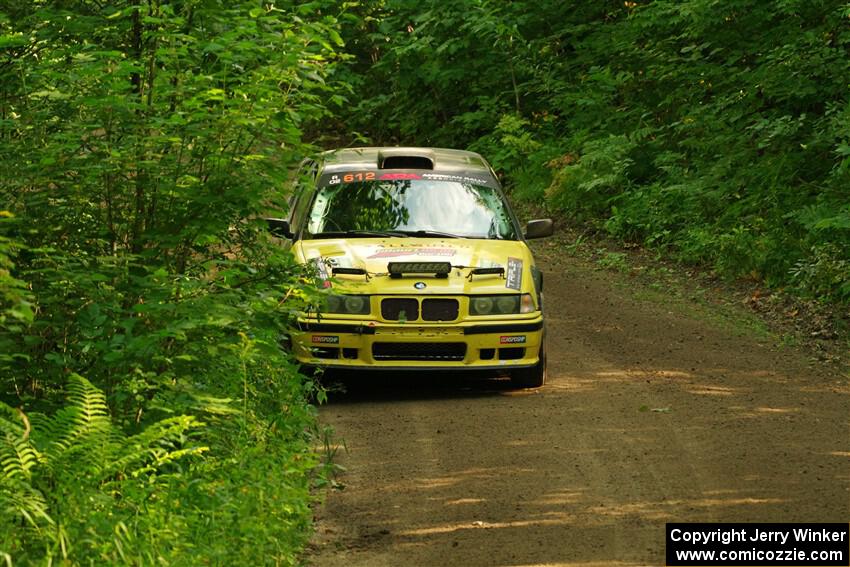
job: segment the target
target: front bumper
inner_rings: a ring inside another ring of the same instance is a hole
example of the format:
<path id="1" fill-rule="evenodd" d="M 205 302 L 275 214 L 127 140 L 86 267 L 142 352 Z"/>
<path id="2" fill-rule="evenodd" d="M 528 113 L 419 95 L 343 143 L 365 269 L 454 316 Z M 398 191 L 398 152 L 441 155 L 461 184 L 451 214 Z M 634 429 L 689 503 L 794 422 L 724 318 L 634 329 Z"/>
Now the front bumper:
<path id="1" fill-rule="evenodd" d="M 329 368 L 384 370 L 402 369 L 407 370 L 460 369 L 479 370 L 504 370 L 528 367 L 537 364 L 543 336 L 543 317 L 538 311 L 533 317 L 441 324 L 407 323 L 403 324 L 328 318 L 299 320 L 299 330 L 292 335 L 293 351 L 298 361 L 306 365 Z"/>

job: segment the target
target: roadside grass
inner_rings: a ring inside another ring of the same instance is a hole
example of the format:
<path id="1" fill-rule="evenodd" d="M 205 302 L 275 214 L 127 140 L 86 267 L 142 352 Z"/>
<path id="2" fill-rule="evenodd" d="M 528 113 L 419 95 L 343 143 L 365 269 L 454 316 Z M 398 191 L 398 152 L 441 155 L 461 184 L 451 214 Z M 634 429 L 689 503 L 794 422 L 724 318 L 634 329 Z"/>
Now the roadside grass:
<path id="1" fill-rule="evenodd" d="M 559 230 L 548 247 L 533 245 L 542 258 L 549 254 L 567 252 L 572 264 L 579 268 L 613 276 L 606 279 L 618 289 L 637 301 L 656 303 L 678 314 L 702 320 L 736 336 L 749 336 L 765 342 L 780 343 L 779 335 L 754 313 L 743 309 L 730 298 L 725 296 L 722 282 L 705 281 L 707 277 L 685 268 L 666 264 L 663 259 L 636 248 L 625 249 L 603 239 L 580 236 L 573 239 L 574 229 L 566 227 Z"/>

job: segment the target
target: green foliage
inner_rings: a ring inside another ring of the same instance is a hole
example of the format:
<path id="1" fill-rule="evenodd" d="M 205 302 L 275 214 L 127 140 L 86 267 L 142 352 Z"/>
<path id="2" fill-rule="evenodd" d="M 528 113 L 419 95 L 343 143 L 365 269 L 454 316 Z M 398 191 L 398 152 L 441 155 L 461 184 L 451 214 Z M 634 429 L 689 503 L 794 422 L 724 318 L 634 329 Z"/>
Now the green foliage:
<path id="1" fill-rule="evenodd" d="M 587 2 L 454 0 L 450 2 L 394 0 L 357 5 L 355 14 L 369 16 L 368 23 L 355 17 L 345 20 L 342 33 L 358 60 L 347 68 L 362 87 L 348 122 L 378 143 L 431 144 L 476 148 L 492 159 L 518 197 L 540 202 L 545 192 L 547 204 L 563 215 L 589 221 L 619 238 L 660 248 L 684 261 L 708 264 L 724 275 L 756 277 L 776 286 L 793 286 L 803 293 L 843 302 L 850 276 L 837 274 L 850 257 L 850 220 L 846 188 L 850 166 L 850 105 L 846 85 L 850 23 L 845 0 L 765 3 L 754 0 L 656 0 L 652 2 Z"/>
<path id="2" fill-rule="evenodd" d="M 598 256 L 597 263 L 599 266 L 607 269 L 616 270 L 624 273 L 628 271 L 629 268 L 625 253 L 612 252 L 601 249 L 597 251 Z"/>
<path id="3" fill-rule="evenodd" d="M 48 561 L 95 557 L 114 563 L 136 556 L 151 561 L 155 559 L 146 544 L 133 538 L 148 518 L 138 513 L 146 506 L 144 499 L 152 497 L 187 457 L 201 454 L 206 448 L 192 444 L 189 433 L 200 424 L 190 416 L 173 417 L 153 424 L 140 433 L 127 437 L 111 423 L 104 394 L 79 375 L 71 375 L 68 385 L 68 404 L 50 418 L 34 415 L 28 417 L 4 404 L 0 406 L 0 431 L 3 435 L 0 445 L 0 520 L 7 552 L 13 552 L 18 561 L 27 562 L 42 558 Z"/>
<path id="4" fill-rule="evenodd" d="M 806 258 L 798 261 L 791 270 L 792 281 L 803 289 L 810 290 L 814 293 L 826 297 L 836 297 L 846 301 L 850 301 L 850 282 L 847 275 L 850 270 L 850 261 L 846 256 L 846 250 L 838 249 L 834 244 L 826 243 L 812 248 Z"/>
<path id="5" fill-rule="evenodd" d="M 16 352 L 14 340 L 10 337 L 10 333 L 20 333 L 24 326 L 32 322 L 34 317 L 32 297 L 26 286 L 26 282 L 15 277 L 12 273 L 15 267 L 14 259 L 21 246 L 19 242 L 0 234 L 0 368 L 13 363 L 17 359 L 26 359 L 26 353 Z M 0 228 L 4 228 L 13 221 L 13 215 L 7 211 L 0 211 Z"/>
<path id="6" fill-rule="evenodd" d="M 246 220 L 269 208 L 283 206 L 288 167 L 299 157 L 301 123 L 322 117 L 323 75 L 331 64 L 335 34 L 327 17 L 300 18 L 301 7 L 257 9 L 253 3 L 207 2 L 82 5 L 70 10 L 64 2 L 0 6 L 0 31 L 15 41 L 1 52 L 3 136 L 0 159 L 15 176 L 4 176 L 0 189 L 16 218 L 5 238 L 26 245 L 16 276 L 31 286 L 41 312 L 16 349 L 31 356 L 24 383 L 14 385 L 17 397 L 60 382 L 67 368 L 81 372 L 111 395 L 128 380 L 131 393 L 149 399 L 154 392 L 144 390 L 154 377 L 161 383 L 174 383 L 176 373 L 192 371 L 189 357 L 197 357 L 206 331 L 217 333 L 246 318 L 245 311 L 299 285 L 290 259 L 270 249 L 259 222 Z M 264 318 L 281 323 L 291 309 L 277 308 Z M 139 411 L 143 401 L 126 410 Z"/>
<path id="7" fill-rule="evenodd" d="M 259 217 L 284 208 L 290 168 L 310 149 L 301 139 L 339 100 L 330 90 L 341 40 L 323 2 L 268 4 L 214 0 L 70 2 L 47 0 L 38 2 L 0 2 L 0 163 L 8 174 L 0 177 L 5 210 L 0 213 L 0 398 L 5 404 L 3 460 L 4 474 L 0 553 L 15 563 L 120 564 L 294 564 L 309 531 L 311 488 L 323 474 L 314 452 L 316 386 L 301 375 L 282 347 L 295 314 L 316 296 L 290 254 L 271 242 Z M 20 415 L 32 417 L 32 434 L 21 433 Z"/>
<path id="8" fill-rule="evenodd" d="M 575 161 L 559 168 L 547 196 L 555 206 L 578 215 L 585 213 L 592 215 L 611 210 L 617 196 L 629 188 L 628 170 L 633 163 L 629 153 L 635 145 L 624 136 L 610 136 L 605 139 L 595 139 L 587 142 L 582 149 L 582 156 Z"/>
<path id="9" fill-rule="evenodd" d="M 0 236 L 0 309 L 0 325 L 5 325 L 13 322 L 22 323 L 28 323 L 33 321 L 32 300 L 31 295 L 26 288 L 26 284 L 12 275 L 12 271 L 15 267 L 13 260 L 20 246 L 16 241 L 4 236 Z M 10 223 L 13 219 L 13 215 L 7 211 L 0 211 L 0 223 Z M 9 352 L 4 348 L 2 352 Z"/>
<path id="10" fill-rule="evenodd" d="M 516 114 L 506 114 L 501 117 L 492 134 L 481 137 L 470 145 L 470 149 L 485 155 L 496 170 L 511 172 L 511 180 L 516 188 L 517 197 L 532 201 L 542 198 L 545 190 L 549 183 L 549 172 L 544 165 L 561 154 L 558 149 L 552 146 L 542 144 L 535 139 L 535 133 L 530 122 Z"/>
<path id="11" fill-rule="evenodd" d="M 318 462 L 307 450 L 308 435 L 299 430 L 312 421 L 312 412 L 279 386 L 273 393 L 293 404 L 270 423 L 259 422 L 253 414 L 259 407 L 256 396 L 243 400 L 243 412 L 230 407 L 235 423 L 211 416 L 206 428 L 193 416 L 181 415 L 156 421 L 129 437 L 109 418 L 105 395 L 83 378 L 72 374 L 68 384 L 68 404 L 51 417 L 25 413 L 0 404 L 0 535 L 5 546 L 1 550 L 22 564 L 59 560 L 74 564 L 92 561 L 102 564 L 194 564 L 201 558 L 220 563 L 236 562 L 294 564 L 297 550 L 303 546 L 310 520 L 310 490 Z M 246 374 L 242 377 L 248 390 L 270 385 L 257 380 L 267 362 L 260 362 L 254 342 L 246 338 L 240 353 Z M 201 441 L 211 442 L 210 448 L 200 445 Z M 280 471 L 269 479 L 269 470 Z"/>

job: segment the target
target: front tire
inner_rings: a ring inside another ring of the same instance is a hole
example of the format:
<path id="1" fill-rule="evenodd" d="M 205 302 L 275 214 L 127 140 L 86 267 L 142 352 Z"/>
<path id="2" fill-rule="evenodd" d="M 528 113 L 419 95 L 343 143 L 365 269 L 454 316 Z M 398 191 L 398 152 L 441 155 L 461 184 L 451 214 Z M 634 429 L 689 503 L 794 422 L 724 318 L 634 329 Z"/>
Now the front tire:
<path id="1" fill-rule="evenodd" d="M 512 372 L 510 377 L 512 385 L 517 388 L 538 388 L 543 386 L 545 382 L 547 373 L 546 368 L 546 353 L 545 346 L 541 345 L 539 353 L 539 362 L 532 367 L 519 369 Z"/>

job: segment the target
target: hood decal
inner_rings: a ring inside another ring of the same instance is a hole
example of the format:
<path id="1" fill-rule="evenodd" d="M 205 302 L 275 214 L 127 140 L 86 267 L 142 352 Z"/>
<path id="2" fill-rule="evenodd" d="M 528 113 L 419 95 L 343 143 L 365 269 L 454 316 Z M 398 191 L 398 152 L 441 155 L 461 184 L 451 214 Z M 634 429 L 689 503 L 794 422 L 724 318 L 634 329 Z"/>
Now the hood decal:
<path id="1" fill-rule="evenodd" d="M 401 248 L 387 247 L 378 247 L 376 251 L 367 257 L 369 259 L 391 258 L 409 256 L 432 256 L 449 257 L 454 256 L 457 252 L 455 248 L 435 247 L 405 247 Z"/>
<path id="2" fill-rule="evenodd" d="M 304 263 L 315 263 L 317 275 L 324 272 L 326 278 L 333 279 L 333 287 L 342 293 L 373 294 L 383 293 L 396 294 L 424 293 L 443 294 L 482 294 L 517 293 L 531 284 L 527 271 L 533 263 L 525 243 L 521 241 L 470 239 L 458 239 L 450 241 L 434 238 L 389 238 L 323 239 L 299 241 L 294 248 Z M 503 268 L 497 277 L 495 272 L 468 277 L 472 270 L 454 268 L 448 278 L 425 279 L 414 276 L 396 279 L 375 276 L 388 273 L 388 262 L 447 262 L 454 266 L 467 266 L 471 268 Z M 350 273 L 341 273 L 332 278 L 333 269 L 346 268 L 365 270 L 371 277 Z M 427 288 L 418 293 L 413 286 L 418 280 L 427 283 Z"/>
<path id="3" fill-rule="evenodd" d="M 521 259 L 508 257 L 506 279 L 505 287 L 511 289 L 519 291 L 522 287 L 522 281 L 523 263 Z"/>
<path id="4" fill-rule="evenodd" d="M 320 287 L 325 288 L 330 288 L 332 285 L 329 278 L 330 276 L 325 260 L 319 256 L 311 260 L 317 273 L 317 277 Z"/>

